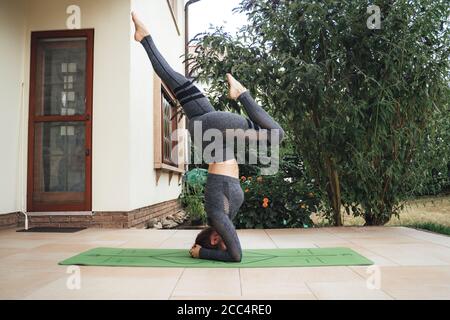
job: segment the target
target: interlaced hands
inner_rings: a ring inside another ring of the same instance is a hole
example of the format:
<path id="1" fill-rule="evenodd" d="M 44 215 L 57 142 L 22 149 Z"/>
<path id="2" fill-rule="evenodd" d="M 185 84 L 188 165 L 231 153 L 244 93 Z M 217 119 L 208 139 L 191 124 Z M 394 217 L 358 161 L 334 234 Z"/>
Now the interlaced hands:
<path id="1" fill-rule="evenodd" d="M 191 256 L 191 257 L 195 258 L 199 258 L 199 254 L 201 247 L 200 245 L 196 244 L 194 244 L 190 250 L 189 251 L 189 252 Z"/>

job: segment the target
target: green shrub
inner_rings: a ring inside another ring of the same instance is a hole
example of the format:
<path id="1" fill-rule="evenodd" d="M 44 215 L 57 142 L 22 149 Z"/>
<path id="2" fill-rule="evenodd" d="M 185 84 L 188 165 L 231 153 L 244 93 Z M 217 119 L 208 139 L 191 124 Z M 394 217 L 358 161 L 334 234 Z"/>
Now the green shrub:
<path id="1" fill-rule="evenodd" d="M 205 223 L 207 219 L 206 218 L 206 213 L 204 207 L 204 180 L 202 177 L 204 172 L 199 172 L 196 168 L 186 173 L 183 178 L 183 188 L 182 192 L 180 196 L 180 200 L 189 218 L 192 223 Z"/>
<path id="2" fill-rule="evenodd" d="M 205 223 L 206 221 L 206 213 L 204 209 L 203 199 L 199 196 L 193 195 L 189 195 L 184 198 L 185 204 L 185 209 L 191 222 L 196 222 Z"/>

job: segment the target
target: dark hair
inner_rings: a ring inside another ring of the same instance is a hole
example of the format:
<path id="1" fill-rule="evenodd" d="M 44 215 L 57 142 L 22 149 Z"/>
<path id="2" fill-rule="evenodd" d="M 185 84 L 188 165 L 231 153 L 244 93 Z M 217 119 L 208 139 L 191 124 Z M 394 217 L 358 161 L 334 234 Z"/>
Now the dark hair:
<path id="1" fill-rule="evenodd" d="M 212 227 L 208 227 L 204 229 L 197 235 L 195 242 L 195 244 L 197 244 L 204 248 L 211 249 L 218 249 L 220 244 L 214 245 L 211 244 L 211 236 L 214 231 L 217 231 Z"/>

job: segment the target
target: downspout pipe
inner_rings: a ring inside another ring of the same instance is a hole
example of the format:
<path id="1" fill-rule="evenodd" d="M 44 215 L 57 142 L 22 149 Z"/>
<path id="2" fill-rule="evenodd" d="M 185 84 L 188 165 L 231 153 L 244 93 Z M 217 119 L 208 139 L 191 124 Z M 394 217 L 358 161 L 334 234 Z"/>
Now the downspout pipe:
<path id="1" fill-rule="evenodd" d="M 21 84 L 21 102 L 19 114 L 19 136 L 18 140 L 19 148 L 19 157 L 17 162 L 19 167 L 18 178 L 18 185 L 17 196 L 20 200 L 18 205 L 21 210 L 18 212 L 25 216 L 24 225 L 26 232 L 29 227 L 29 218 L 26 212 L 26 205 L 24 205 L 23 188 L 22 189 L 23 183 L 23 173 L 22 160 L 24 156 L 23 137 L 23 132 L 26 124 L 24 118 L 25 113 L 24 98 L 25 93 L 24 88 L 24 81 Z"/>
<path id="2" fill-rule="evenodd" d="M 21 212 L 25 217 L 24 226 L 24 230 L 26 230 L 27 231 L 29 227 L 28 224 L 28 216 L 26 212 L 25 211 L 21 211 Z"/>
<path id="3" fill-rule="evenodd" d="M 185 29 L 184 27 L 185 33 L 185 58 L 186 60 L 189 52 L 188 41 L 189 43 L 189 6 L 195 3 L 201 1 L 199 0 L 190 0 L 188 1 L 187 1 L 184 8 L 185 19 Z M 185 64 L 185 75 L 188 79 L 189 75 L 189 72 L 188 61 L 186 61 Z M 185 171 L 187 172 L 189 167 L 189 163 L 185 163 Z M 185 118 L 185 123 L 187 129 L 188 126 L 188 120 L 186 116 Z"/>
<path id="4" fill-rule="evenodd" d="M 189 6 L 194 3 L 201 1 L 199 0 L 189 0 L 185 5 L 185 11 L 184 9 L 185 17 L 185 57 L 186 59 L 189 52 L 188 44 L 189 40 Z M 186 60 L 185 67 L 185 76 L 188 77 L 189 70 L 188 69 L 188 63 Z"/>

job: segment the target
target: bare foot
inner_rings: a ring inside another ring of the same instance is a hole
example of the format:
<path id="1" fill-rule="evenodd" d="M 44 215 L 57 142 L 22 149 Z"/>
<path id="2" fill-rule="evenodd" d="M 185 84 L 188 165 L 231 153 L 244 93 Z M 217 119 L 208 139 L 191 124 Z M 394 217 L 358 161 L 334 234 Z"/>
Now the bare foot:
<path id="1" fill-rule="evenodd" d="M 228 72 L 226 75 L 227 76 L 227 80 L 229 84 L 229 97 L 234 100 L 237 100 L 240 95 L 246 91 L 248 90 Z"/>
<path id="2" fill-rule="evenodd" d="M 150 34 L 143 22 L 138 18 L 135 12 L 133 12 L 131 13 L 133 22 L 135 25 L 135 29 L 136 29 L 134 37 L 137 42 L 141 42 L 144 37 Z"/>

